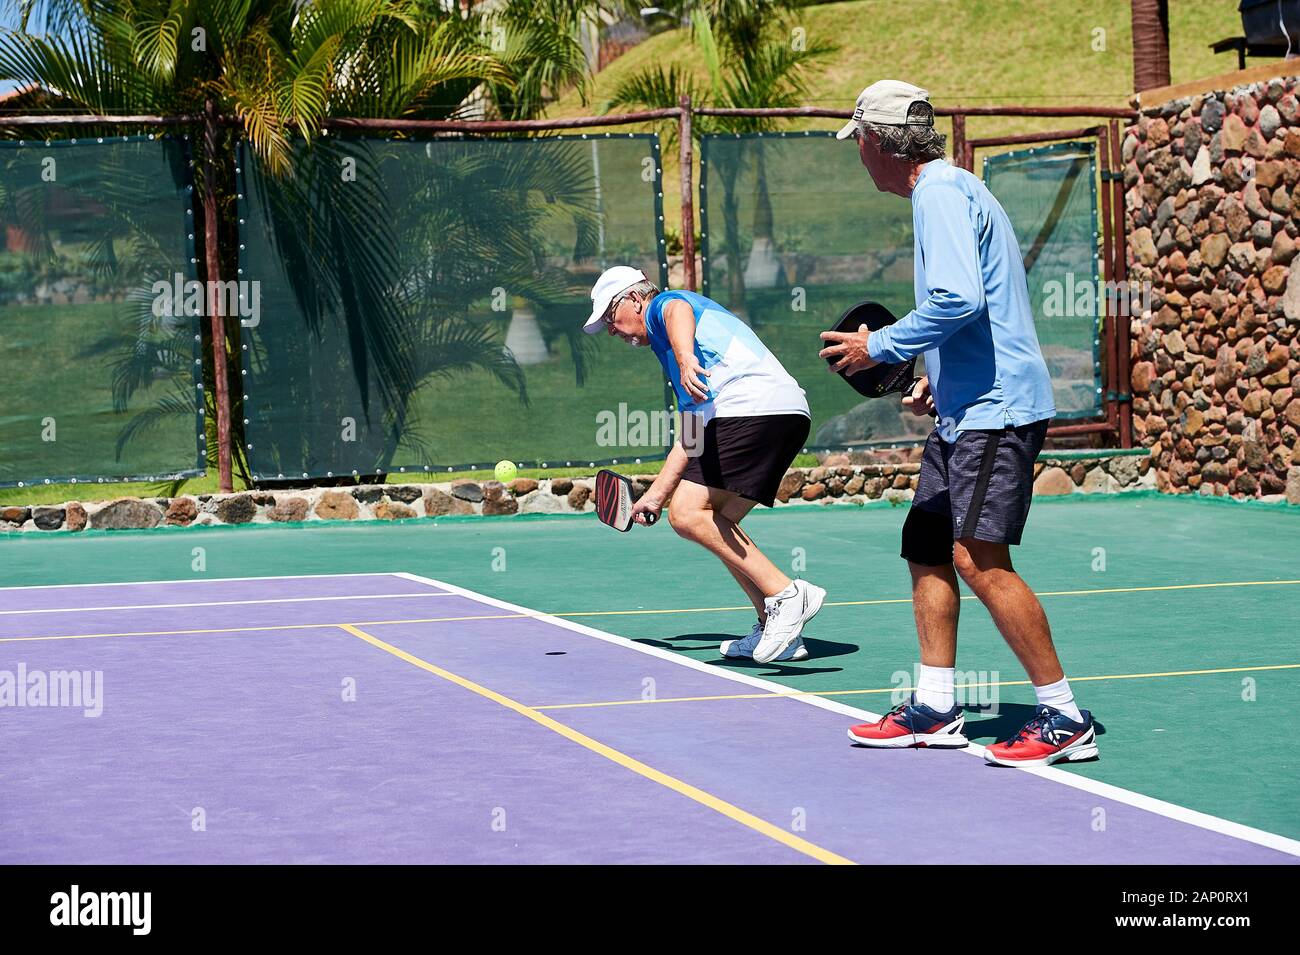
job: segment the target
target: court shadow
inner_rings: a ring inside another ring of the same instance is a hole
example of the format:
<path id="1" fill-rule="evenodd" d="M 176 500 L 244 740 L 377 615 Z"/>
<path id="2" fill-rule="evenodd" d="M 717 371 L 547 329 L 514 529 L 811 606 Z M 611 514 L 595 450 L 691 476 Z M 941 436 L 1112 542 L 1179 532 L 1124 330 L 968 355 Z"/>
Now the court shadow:
<path id="1" fill-rule="evenodd" d="M 989 743 L 1007 739 L 1015 733 L 1034 715 L 1035 707 L 1027 704 L 1002 704 L 996 715 L 988 715 L 988 707 L 977 705 L 963 705 L 962 709 L 967 717 L 963 734 L 973 742 Z"/>
<path id="2" fill-rule="evenodd" d="M 681 651 L 692 650 L 705 650 L 711 648 L 715 649 L 722 640 L 734 638 L 727 635 L 714 635 L 702 634 L 700 635 L 691 635 L 690 639 L 698 638 L 705 641 L 696 646 L 675 645 L 673 641 L 687 639 L 687 637 L 651 638 L 633 638 L 632 642 L 661 649 Z M 711 643 L 706 639 L 710 637 L 714 638 Z"/>
<path id="3" fill-rule="evenodd" d="M 664 646 L 675 649 L 705 649 L 711 647 L 716 648 L 722 641 L 737 639 L 737 635 L 733 633 L 689 633 L 664 638 Z M 805 638 L 804 643 L 809 652 L 809 661 L 851 654 L 859 649 L 858 645 L 811 638 Z M 697 641 L 701 645 L 697 647 L 684 647 L 675 644 L 679 641 Z M 648 643 L 653 641 L 640 640 Z"/>
<path id="4" fill-rule="evenodd" d="M 820 667 L 816 665 L 818 660 L 853 653 L 858 649 L 857 645 L 807 638 L 805 644 L 810 654 L 809 658 L 799 663 L 777 663 L 761 664 L 746 658 L 721 658 L 705 661 L 709 664 L 740 671 L 760 671 L 754 675 L 767 676 L 794 676 L 842 672 L 840 667 Z M 649 646 L 677 651 L 716 650 L 722 641 L 737 639 L 737 634 L 705 632 L 674 635 L 660 639 L 650 638 L 639 638 L 634 641 Z"/>
<path id="5" fill-rule="evenodd" d="M 720 657 L 716 660 L 706 661 L 709 665 L 731 670 L 749 672 L 756 676 L 786 676 L 793 677 L 844 672 L 840 667 L 820 667 L 808 664 L 813 663 L 813 657 L 798 663 L 779 663 L 775 662 L 766 664 L 757 663 L 751 659 L 741 658 L 733 659 Z"/>
<path id="6" fill-rule="evenodd" d="M 962 709 L 967 715 L 964 733 L 971 741 L 985 744 L 1008 739 L 1021 729 L 1035 714 L 1037 706 L 1029 704 L 1001 704 L 996 715 L 988 715 L 990 707 L 975 705 L 963 705 Z M 1097 736 L 1104 735 L 1107 730 L 1099 720 L 1094 720 Z"/>

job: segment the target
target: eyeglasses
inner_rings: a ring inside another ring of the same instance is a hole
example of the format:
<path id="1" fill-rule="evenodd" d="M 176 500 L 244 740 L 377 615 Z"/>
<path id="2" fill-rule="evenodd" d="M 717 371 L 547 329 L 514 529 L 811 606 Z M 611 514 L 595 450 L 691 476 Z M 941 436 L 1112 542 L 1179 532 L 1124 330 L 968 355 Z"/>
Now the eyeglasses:
<path id="1" fill-rule="evenodd" d="M 605 314 L 602 318 L 602 322 L 608 327 L 613 327 L 616 313 L 618 308 L 628 296 L 624 295 L 613 300 L 610 304 Z"/>

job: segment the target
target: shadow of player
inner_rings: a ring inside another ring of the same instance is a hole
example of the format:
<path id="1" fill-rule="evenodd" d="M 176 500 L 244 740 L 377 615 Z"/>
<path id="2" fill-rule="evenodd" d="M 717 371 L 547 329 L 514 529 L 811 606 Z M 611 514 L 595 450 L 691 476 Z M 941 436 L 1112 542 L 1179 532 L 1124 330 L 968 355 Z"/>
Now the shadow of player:
<path id="1" fill-rule="evenodd" d="M 859 649 L 857 645 L 809 638 L 805 638 L 805 645 L 810 653 L 808 659 L 797 663 L 787 662 L 758 663 L 748 658 L 719 658 L 705 662 L 710 664 L 736 670 L 764 671 L 755 675 L 770 676 L 804 676 L 813 674 L 842 672 L 840 667 L 818 667 L 815 662 L 828 658 L 851 654 Z M 721 641 L 737 639 L 737 635 L 732 633 L 698 632 L 676 635 L 660 639 L 648 638 L 636 639 L 638 643 L 675 651 L 716 651 Z"/>

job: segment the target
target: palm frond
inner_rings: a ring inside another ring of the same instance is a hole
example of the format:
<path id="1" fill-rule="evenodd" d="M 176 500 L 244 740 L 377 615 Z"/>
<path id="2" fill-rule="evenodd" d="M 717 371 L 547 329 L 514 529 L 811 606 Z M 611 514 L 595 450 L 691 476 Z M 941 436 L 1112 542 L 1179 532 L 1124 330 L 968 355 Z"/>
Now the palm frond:
<path id="1" fill-rule="evenodd" d="M 143 440 L 176 416 L 193 417 L 195 413 L 194 400 L 188 389 L 178 382 L 173 382 L 167 390 L 156 398 L 151 406 L 136 413 L 120 432 L 115 443 L 115 456 L 120 461 L 127 447 L 134 441 Z"/>
<path id="2" fill-rule="evenodd" d="M 170 8 L 160 15 L 136 20 L 132 43 L 132 52 L 135 63 L 159 81 L 165 82 L 174 76 L 178 59 L 178 40 L 187 4 L 180 0 L 172 0 Z"/>
<path id="3" fill-rule="evenodd" d="M 696 42 L 709 74 L 714 99 L 719 101 L 723 99 L 724 84 L 720 53 L 712 29 L 708 15 L 702 12 L 692 17 L 692 25 Z"/>
<path id="4" fill-rule="evenodd" d="M 44 34 L 63 34 L 86 27 L 86 4 L 80 0 L 7 0 L 0 9 L 4 9 L 10 19 L 18 22 L 20 32 L 27 32 L 39 25 Z"/>
<path id="5" fill-rule="evenodd" d="M 662 65 L 647 68 L 626 77 L 615 86 L 609 99 L 603 106 L 602 112 L 611 112 L 617 109 L 638 107 L 652 109 L 676 108 L 682 95 L 688 95 L 694 104 L 701 105 L 707 102 L 705 94 L 689 71 L 679 64 L 672 64 L 666 67 Z"/>

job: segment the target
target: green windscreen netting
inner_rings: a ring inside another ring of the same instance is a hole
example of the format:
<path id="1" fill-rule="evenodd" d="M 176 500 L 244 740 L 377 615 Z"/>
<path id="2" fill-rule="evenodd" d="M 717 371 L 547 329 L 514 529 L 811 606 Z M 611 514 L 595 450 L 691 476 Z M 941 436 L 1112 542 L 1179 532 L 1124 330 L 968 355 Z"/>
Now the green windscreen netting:
<path id="1" fill-rule="evenodd" d="M 819 359 L 820 332 L 834 326 L 845 310 L 861 300 L 876 300 L 900 317 L 914 307 L 912 213 L 907 199 L 877 191 L 860 162 L 855 143 L 836 141 L 829 132 L 703 137 L 701 186 L 703 277 L 702 292 L 743 317 L 806 391 L 813 416 L 809 447 L 838 450 L 923 441 L 933 422 L 903 411 L 896 395 L 869 402 L 853 391 Z"/>
<path id="2" fill-rule="evenodd" d="M 658 137 L 602 134 L 529 139 L 398 141 L 328 137 L 296 148 L 293 176 L 275 180 L 243 149 L 240 162 L 241 300 L 247 452 L 253 474 L 261 479 L 483 467 L 502 459 L 555 466 L 660 457 L 670 442 L 663 375 L 653 355 L 605 335 L 587 336 L 580 329 L 590 310 L 590 286 L 603 267 L 618 264 L 637 266 L 658 285 L 666 282 Z"/>
<path id="3" fill-rule="evenodd" d="M 984 161 L 984 182 L 1006 211 L 1015 230 L 1024 260 L 1039 341 L 1052 379 L 1059 418 L 1093 417 L 1102 413 L 1099 329 L 1105 298 L 1100 287 L 1094 152 L 1094 143 L 1074 142 L 989 156 Z"/>
<path id="4" fill-rule="evenodd" d="M 172 139 L 109 137 L 69 142 L 0 142 L 0 417 L 0 485 L 124 479 L 165 480 L 203 473 L 203 438 L 197 315 L 184 307 L 187 284 L 194 280 L 190 171 L 186 142 Z"/>

